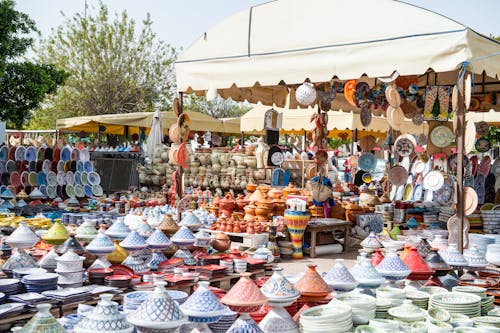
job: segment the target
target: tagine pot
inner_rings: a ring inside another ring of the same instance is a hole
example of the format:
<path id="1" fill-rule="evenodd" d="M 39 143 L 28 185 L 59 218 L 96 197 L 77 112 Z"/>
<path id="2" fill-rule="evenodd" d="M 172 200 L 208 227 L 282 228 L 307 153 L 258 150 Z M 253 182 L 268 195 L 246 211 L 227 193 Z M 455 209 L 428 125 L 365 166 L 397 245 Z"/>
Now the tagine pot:
<path id="1" fill-rule="evenodd" d="M 66 228 L 61 222 L 60 220 L 56 220 L 49 230 L 45 233 L 42 237 L 43 240 L 50 244 L 56 245 L 60 245 L 64 243 L 64 242 L 69 236 L 69 232 Z"/>
<path id="2" fill-rule="evenodd" d="M 331 289 L 328 285 L 318 273 L 316 270 L 317 265 L 310 264 L 306 266 L 309 267 L 308 268 L 302 277 L 295 283 L 295 287 L 300 293 L 302 299 L 309 301 L 320 301 L 325 299 L 331 291 Z"/>
<path id="3" fill-rule="evenodd" d="M 381 250 L 380 249 L 376 249 L 374 253 L 372 255 L 370 261 L 373 266 L 377 266 L 384 258 L 384 256 Z"/>
<path id="4" fill-rule="evenodd" d="M 38 312 L 30 319 L 26 325 L 16 332 L 23 333 L 66 333 L 66 331 L 58 321 L 54 317 L 50 312 L 51 305 L 46 303 L 36 305 Z"/>
<path id="5" fill-rule="evenodd" d="M 119 311 L 117 303 L 111 300 L 113 296 L 112 294 L 100 294 L 101 299 L 93 310 L 87 313 L 77 324 L 74 329 L 74 333 L 94 333 L 98 332 L 107 333 L 132 333 L 134 330 L 134 326 L 128 322 L 125 318 Z"/>
<path id="6" fill-rule="evenodd" d="M 416 248 L 413 247 L 408 254 L 403 260 L 406 265 L 411 271 L 411 272 L 407 279 L 412 280 L 427 280 L 434 272 L 427 264 L 418 252 Z"/>
<path id="7" fill-rule="evenodd" d="M 243 273 L 241 277 L 238 281 L 227 293 L 221 300 L 222 303 L 228 306 L 233 311 L 241 313 L 249 313 L 258 311 L 262 305 L 266 303 L 267 299 L 251 278 L 250 280 L 250 273 Z"/>

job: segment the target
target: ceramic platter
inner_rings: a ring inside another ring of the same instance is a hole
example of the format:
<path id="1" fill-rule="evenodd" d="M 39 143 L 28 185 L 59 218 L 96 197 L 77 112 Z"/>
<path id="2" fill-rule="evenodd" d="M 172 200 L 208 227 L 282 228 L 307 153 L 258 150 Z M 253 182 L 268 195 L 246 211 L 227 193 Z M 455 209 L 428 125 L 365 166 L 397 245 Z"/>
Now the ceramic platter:
<path id="1" fill-rule="evenodd" d="M 393 185 L 400 186 L 405 185 L 408 178 L 408 171 L 402 166 L 393 166 L 389 172 L 389 180 Z"/>
<path id="2" fill-rule="evenodd" d="M 433 191 L 435 191 L 440 190 L 444 183 L 444 178 L 442 174 L 438 171 L 431 171 L 424 177 L 423 182 L 423 187 L 428 190 Z"/>
<path id="3" fill-rule="evenodd" d="M 408 201 L 412 200 L 413 196 L 413 186 L 410 182 L 410 184 L 406 184 L 405 188 L 404 186 L 404 191 L 403 200 Z"/>
<path id="4" fill-rule="evenodd" d="M 396 141 L 394 145 L 395 152 L 400 156 L 405 157 L 407 157 L 411 155 L 415 148 L 414 141 L 413 141 L 407 137 L 400 136 Z"/>
<path id="5" fill-rule="evenodd" d="M 438 126 L 433 129 L 430 136 L 431 141 L 433 145 L 439 148 L 443 148 L 447 147 L 453 143 L 455 136 L 453 132 L 449 127 L 445 126 L 441 125 L 443 126 Z"/>
<path id="6" fill-rule="evenodd" d="M 476 209 L 478 204 L 478 197 L 476 192 L 473 188 L 469 187 L 464 187 L 463 192 L 464 190 L 464 215 L 468 216 L 469 215 L 473 213 Z"/>
<path id="7" fill-rule="evenodd" d="M 376 166 L 377 160 L 374 154 L 370 153 L 364 153 L 359 157 L 358 164 L 359 168 L 365 171 L 370 171 L 374 170 Z"/>
<path id="8" fill-rule="evenodd" d="M 475 124 L 472 120 L 468 120 L 466 124 L 464 142 L 464 153 L 467 154 L 471 152 L 473 147 L 474 147 L 476 135 L 476 128 Z"/>

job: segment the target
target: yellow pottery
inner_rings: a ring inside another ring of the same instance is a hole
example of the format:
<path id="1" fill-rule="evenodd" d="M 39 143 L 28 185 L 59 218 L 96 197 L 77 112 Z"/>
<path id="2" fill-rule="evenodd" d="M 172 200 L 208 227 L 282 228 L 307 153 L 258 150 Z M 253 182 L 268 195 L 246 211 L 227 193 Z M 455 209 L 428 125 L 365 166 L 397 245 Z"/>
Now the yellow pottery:
<path id="1" fill-rule="evenodd" d="M 115 250 L 111 253 L 106 256 L 107 260 L 112 264 L 121 264 L 128 256 L 128 254 L 126 250 L 118 244 L 122 241 L 115 240 L 117 241 L 114 241 L 115 246 Z"/>
<path id="2" fill-rule="evenodd" d="M 69 232 L 66 228 L 61 222 L 60 220 L 56 220 L 54 224 L 52 226 L 42 237 L 42 239 L 46 241 L 47 243 L 55 245 L 61 245 L 65 240 L 69 238 Z"/>

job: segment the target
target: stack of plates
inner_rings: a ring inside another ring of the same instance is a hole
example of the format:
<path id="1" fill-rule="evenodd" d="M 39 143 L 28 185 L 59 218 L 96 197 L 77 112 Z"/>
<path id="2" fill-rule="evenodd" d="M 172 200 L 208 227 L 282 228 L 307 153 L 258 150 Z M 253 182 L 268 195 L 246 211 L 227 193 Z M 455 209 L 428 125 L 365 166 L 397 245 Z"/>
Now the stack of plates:
<path id="1" fill-rule="evenodd" d="M 25 304 L 21 303 L 8 303 L 0 305 L 0 318 L 12 317 L 24 311 Z"/>
<path id="2" fill-rule="evenodd" d="M 431 295 L 429 303 L 429 308 L 438 308 L 443 309 L 447 311 L 451 314 L 462 314 L 466 315 L 470 317 L 476 317 L 481 315 L 481 297 L 476 295 L 466 293 L 458 292 L 451 292 L 447 293 L 439 293 Z"/>
<path id="3" fill-rule="evenodd" d="M 452 290 L 454 292 L 459 292 L 471 294 L 478 296 L 482 299 L 485 299 L 486 297 L 486 293 L 487 289 L 479 287 L 473 286 L 455 286 L 457 287 L 453 287 Z"/>
<path id="4" fill-rule="evenodd" d="M 440 219 L 438 219 L 438 213 L 436 212 L 424 212 L 423 215 L 423 221 L 425 225 L 430 226 L 433 224 L 439 223 Z"/>
<path id="5" fill-rule="evenodd" d="M 152 291 L 136 291 L 134 292 L 130 292 L 124 295 L 123 304 L 124 313 L 125 312 L 131 312 L 136 310 L 152 293 Z"/>
<path id="6" fill-rule="evenodd" d="M 496 332 L 500 329 L 500 317 L 492 316 L 485 316 L 483 317 L 477 317 L 472 319 L 474 323 L 474 327 L 484 329 L 484 332 Z"/>
<path id="7" fill-rule="evenodd" d="M 425 286 L 423 287 L 422 287 L 418 290 L 428 294 L 431 295 L 439 293 L 443 293 L 448 292 L 448 290 L 442 287 L 434 286 Z"/>
<path id="8" fill-rule="evenodd" d="M 57 290 L 57 283 L 59 275 L 54 273 L 45 273 L 39 274 L 26 275 L 22 278 L 21 282 L 22 282 L 27 292 L 41 293 L 42 292 L 52 290 Z"/>
<path id="9" fill-rule="evenodd" d="M 13 272 L 13 278 L 20 279 L 27 275 L 33 275 L 44 274 L 48 271 L 42 268 L 32 267 L 21 267 L 23 268 L 19 268 L 13 269 L 12 274 Z"/>
<path id="10" fill-rule="evenodd" d="M 300 331 L 304 333 L 320 332 L 339 333 L 350 332 L 353 327 L 351 307 L 340 302 L 332 302 L 327 305 L 322 305 L 310 308 L 302 312 L 300 316 Z"/>
<path id="11" fill-rule="evenodd" d="M 406 294 L 407 299 L 411 300 L 413 304 L 425 310 L 429 309 L 428 308 L 428 304 L 430 295 L 428 293 L 421 291 L 407 291 Z"/>
<path id="12" fill-rule="evenodd" d="M 32 308 L 33 308 L 38 304 L 43 303 L 47 303 L 48 301 L 47 297 L 41 294 L 37 293 L 30 292 L 28 293 L 20 294 L 11 296 L 8 298 L 12 301 L 26 304 L 27 305 Z"/>
<path id="13" fill-rule="evenodd" d="M 377 299 L 376 304 L 375 317 L 378 319 L 385 319 L 389 318 L 388 311 L 392 306 L 391 301 L 387 299 Z"/>
<path id="14" fill-rule="evenodd" d="M 16 294 L 18 294 L 21 289 L 21 285 L 19 280 L 17 279 L 0 279 L 0 292 L 3 293 L 8 296 Z"/>
<path id="15" fill-rule="evenodd" d="M 352 320 L 354 325 L 359 325 L 368 324 L 369 320 L 374 319 L 376 310 L 376 299 L 371 296 L 367 295 L 361 294 L 341 294 L 336 296 L 336 300 L 348 305 L 352 308 Z"/>
<path id="16" fill-rule="evenodd" d="M 500 209 L 496 209 L 498 210 L 482 210 L 481 213 L 481 217 L 483 226 L 483 230 L 484 232 L 493 233 L 500 233 Z"/>
<path id="17" fill-rule="evenodd" d="M 381 287 L 377 289 L 376 288 L 376 293 L 377 301 L 381 299 L 383 299 L 387 300 L 391 303 L 391 307 L 393 307 L 401 305 L 406 298 L 406 296 L 404 290 L 396 288 L 390 287 Z"/>
<path id="18" fill-rule="evenodd" d="M 224 333 L 228 331 L 228 330 L 236 320 L 238 316 L 238 314 L 237 313 L 232 311 L 228 308 L 227 307 L 227 312 L 222 316 L 220 320 L 214 323 L 212 323 L 208 324 L 208 326 L 213 333 Z"/>
<path id="19" fill-rule="evenodd" d="M 481 300 L 481 314 L 482 316 L 486 316 L 494 307 L 494 303 L 495 297 L 493 296 L 486 296 L 485 298 Z"/>
<path id="20" fill-rule="evenodd" d="M 469 221 L 471 229 L 472 228 L 477 229 L 481 229 L 483 224 L 482 222 L 481 215 L 479 214 L 472 214 L 467 217 Z"/>

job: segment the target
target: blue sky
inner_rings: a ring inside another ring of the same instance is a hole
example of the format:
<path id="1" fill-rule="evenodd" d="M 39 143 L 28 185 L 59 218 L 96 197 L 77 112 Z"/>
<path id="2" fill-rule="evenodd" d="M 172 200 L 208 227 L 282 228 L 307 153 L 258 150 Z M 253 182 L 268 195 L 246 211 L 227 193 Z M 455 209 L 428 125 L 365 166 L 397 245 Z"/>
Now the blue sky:
<path id="1" fill-rule="evenodd" d="M 118 11 L 127 10 L 129 16 L 139 21 L 145 18 L 148 11 L 154 23 L 153 28 L 159 38 L 176 47 L 187 47 L 210 27 L 226 17 L 234 13 L 254 5 L 266 2 L 265 0 L 102 0 L 111 11 Z M 466 25 L 483 34 L 500 36 L 500 21 L 497 16 L 500 11 L 500 0 L 407 0 L 405 1 L 434 11 L 449 17 Z M 70 17 L 76 12 L 83 12 L 85 0 L 17 0 L 17 8 L 22 11 L 28 13 L 35 21 L 44 38 L 50 34 L 51 30 L 64 22 L 61 12 Z M 98 0 L 87 0 L 90 6 L 98 5 Z"/>

